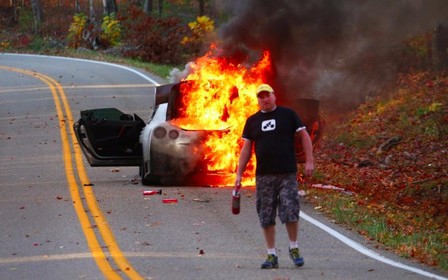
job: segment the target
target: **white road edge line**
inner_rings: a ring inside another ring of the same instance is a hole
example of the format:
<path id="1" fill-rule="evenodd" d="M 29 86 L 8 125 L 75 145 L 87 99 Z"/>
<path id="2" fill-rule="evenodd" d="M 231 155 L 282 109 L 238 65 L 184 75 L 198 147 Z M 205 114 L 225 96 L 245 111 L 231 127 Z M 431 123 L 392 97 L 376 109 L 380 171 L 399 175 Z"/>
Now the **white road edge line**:
<path id="1" fill-rule="evenodd" d="M 309 216 L 302 211 L 300 211 L 300 217 L 312 224 L 325 231 L 334 237 L 352 248 L 357 251 L 367 256 L 384 263 L 392 266 L 413 272 L 421 275 L 440 280 L 448 280 L 448 278 L 443 277 L 435 274 L 430 273 L 421 269 L 409 266 L 399 262 L 394 261 L 383 256 L 350 239 L 347 237 L 327 226 Z"/>
<path id="2" fill-rule="evenodd" d="M 439 280 L 448 280 L 448 278 L 443 277 L 414 267 L 409 266 L 399 262 L 394 261 L 383 256 L 352 240 L 327 226 L 312 218 L 306 214 L 302 211 L 300 211 L 300 217 L 323 230 L 355 250 L 367 256 L 389 265 L 406 270 L 425 276 Z M 101 64 L 119 68 L 130 71 L 134 73 L 153 84 L 159 86 L 160 84 L 151 78 L 140 72 L 136 70 L 129 67 L 111 63 L 91 60 L 84 59 L 72 58 L 53 56 L 39 55 L 27 54 L 15 54 L 3 53 L 3 55 L 19 55 L 36 56 L 70 60 L 74 60 Z"/>
<path id="3" fill-rule="evenodd" d="M 97 61 L 85 59 L 74 58 L 55 56 L 42 55 L 26 54 L 4 53 L 0 53 L 0 58 L 2 54 L 3 55 L 8 55 L 15 56 L 13 55 L 25 56 L 44 57 L 57 59 L 68 60 L 82 61 L 84 62 L 100 64 L 123 69 L 134 73 L 139 76 L 148 81 L 152 84 L 156 86 L 160 86 L 160 84 L 156 81 L 150 77 L 132 68 L 125 66 L 117 64 L 107 62 Z"/>

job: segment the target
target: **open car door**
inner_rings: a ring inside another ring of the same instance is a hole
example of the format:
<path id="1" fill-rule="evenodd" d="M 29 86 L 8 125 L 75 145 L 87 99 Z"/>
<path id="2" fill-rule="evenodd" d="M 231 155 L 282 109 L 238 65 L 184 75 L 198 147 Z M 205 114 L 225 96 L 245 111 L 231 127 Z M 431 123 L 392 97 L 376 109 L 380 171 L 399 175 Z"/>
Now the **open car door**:
<path id="1" fill-rule="evenodd" d="M 126 114 L 115 108 L 103 108 L 81 111 L 81 118 L 75 123 L 73 128 L 81 148 L 91 166 L 140 166 L 142 162 L 142 150 L 139 141 L 139 137 L 142 130 L 146 124 L 141 118 L 134 114 L 134 116 Z"/>

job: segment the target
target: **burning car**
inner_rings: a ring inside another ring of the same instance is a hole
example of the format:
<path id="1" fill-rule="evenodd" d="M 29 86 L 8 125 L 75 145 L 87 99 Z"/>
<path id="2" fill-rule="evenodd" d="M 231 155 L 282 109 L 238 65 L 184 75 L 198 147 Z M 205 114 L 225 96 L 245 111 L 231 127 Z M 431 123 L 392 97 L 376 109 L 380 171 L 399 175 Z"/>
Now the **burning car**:
<path id="1" fill-rule="evenodd" d="M 187 112 L 185 96 L 205 86 L 194 81 L 184 81 L 179 83 L 163 85 L 154 88 L 154 113 L 147 124 L 136 114 L 130 115 L 115 108 L 104 108 L 81 111 L 81 117 L 74 125 L 74 130 L 79 143 L 86 158 L 91 166 L 138 166 L 140 170 L 141 181 L 143 185 L 155 184 L 168 185 L 229 185 L 233 183 L 233 176 L 236 166 L 241 145 L 241 133 L 244 120 L 239 119 L 237 124 L 230 122 L 231 118 L 236 112 L 244 113 L 244 118 L 258 108 L 252 104 L 252 109 L 242 107 L 234 112 L 228 105 L 241 98 L 238 88 L 232 87 L 223 90 L 231 92 L 224 98 L 229 100 L 226 106 L 218 110 L 213 108 L 208 112 L 202 112 L 195 117 Z M 319 101 L 310 99 L 299 99 L 291 107 L 297 110 L 306 125 L 314 146 L 319 142 L 322 134 L 323 122 L 319 115 Z M 219 83 L 208 82 L 206 86 L 214 99 L 223 89 Z M 296 140 L 298 162 L 303 162 L 304 156 L 300 141 Z M 212 126 L 208 127 L 203 121 L 207 118 L 217 119 Z M 211 117 L 203 115 L 217 111 L 217 116 Z M 254 172 L 255 168 L 249 164 L 248 173 Z M 206 102 L 204 106 L 208 107 L 212 106 L 211 102 Z"/>
<path id="2" fill-rule="evenodd" d="M 140 166 L 141 184 L 186 185 L 232 185 L 242 143 L 241 135 L 246 119 L 258 110 L 258 102 L 254 93 L 258 85 L 268 80 L 273 71 L 270 52 L 265 51 L 258 61 L 250 65 L 233 63 L 231 59 L 215 54 L 220 50 L 213 45 L 209 52 L 195 61 L 188 64 L 176 82 L 153 88 L 152 95 L 154 110 L 147 124 L 136 114 L 130 115 L 115 108 L 105 108 L 81 111 L 81 117 L 73 126 L 80 145 L 88 161 L 91 166 Z M 315 147 L 322 135 L 323 122 L 319 115 L 319 101 L 309 99 L 298 99 L 292 101 L 290 97 L 287 105 L 297 111 L 307 128 Z M 252 184 L 255 171 L 255 156 L 247 165 L 243 184 Z M 303 162 L 304 156 L 300 141 L 296 140 L 298 162 Z M 282 96 L 282 92 L 278 92 L 277 97 Z M 283 91 L 283 95 L 290 95 Z"/>

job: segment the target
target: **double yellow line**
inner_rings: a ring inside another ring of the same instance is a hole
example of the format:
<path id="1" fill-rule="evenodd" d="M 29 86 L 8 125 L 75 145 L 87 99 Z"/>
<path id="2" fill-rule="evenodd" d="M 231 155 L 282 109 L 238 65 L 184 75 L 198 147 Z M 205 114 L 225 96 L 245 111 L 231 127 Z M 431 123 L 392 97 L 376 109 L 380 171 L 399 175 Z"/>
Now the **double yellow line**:
<path id="1" fill-rule="evenodd" d="M 98 204 L 94 194 L 82 160 L 82 154 L 72 129 L 73 125 L 73 119 L 69 104 L 62 86 L 55 80 L 50 77 L 37 72 L 16 68 L 4 66 L 0 66 L 0 69 L 19 73 L 33 77 L 47 84 L 51 91 L 54 101 L 58 118 L 62 143 L 63 157 L 68 185 L 75 210 L 82 227 L 88 246 L 97 265 L 100 270 L 107 279 L 122 279 L 122 274 L 118 273 L 118 270 L 125 273 L 129 279 L 143 279 L 127 260 L 120 249 L 106 220 Z M 96 233 L 87 213 L 89 212 L 98 229 L 105 246 L 101 246 Z M 108 248 L 108 253 L 114 261 L 118 269 L 114 269 L 111 262 L 103 249 Z M 87 206 L 87 211 L 83 204 L 80 194 L 83 191 Z M 73 163 L 71 147 L 72 147 L 75 160 Z M 80 184 L 77 184 L 76 173 Z M 71 146 L 69 134 L 71 137 Z"/>

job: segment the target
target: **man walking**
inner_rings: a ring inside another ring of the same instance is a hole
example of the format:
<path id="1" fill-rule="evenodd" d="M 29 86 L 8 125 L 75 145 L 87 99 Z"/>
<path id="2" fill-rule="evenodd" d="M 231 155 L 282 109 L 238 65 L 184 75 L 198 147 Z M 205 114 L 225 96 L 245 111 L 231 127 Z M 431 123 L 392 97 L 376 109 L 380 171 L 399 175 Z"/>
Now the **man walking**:
<path id="1" fill-rule="evenodd" d="M 251 156 L 252 146 L 254 145 L 256 160 L 256 205 L 257 211 L 267 247 L 267 259 L 260 267 L 264 269 L 279 268 L 275 244 L 275 228 L 277 212 L 281 222 L 285 224 L 289 240 L 289 250 L 290 256 L 296 266 L 303 266 L 304 260 L 300 254 L 298 245 L 299 215 L 300 209 L 297 178 L 297 165 L 295 155 L 295 133 L 300 137 L 306 160 L 305 167 L 305 175 L 310 176 L 314 169 L 314 163 L 312 145 L 310 137 L 306 130 L 305 126 L 295 112 L 291 109 L 276 105 L 276 97 L 271 86 L 267 84 L 261 84 L 256 91 L 260 111 L 249 117 L 246 122 L 242 136 L 244 143 L 240 154 L 235 183 L 235 190 L 240 191 L 242 175 Z"/>

